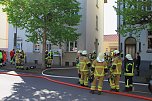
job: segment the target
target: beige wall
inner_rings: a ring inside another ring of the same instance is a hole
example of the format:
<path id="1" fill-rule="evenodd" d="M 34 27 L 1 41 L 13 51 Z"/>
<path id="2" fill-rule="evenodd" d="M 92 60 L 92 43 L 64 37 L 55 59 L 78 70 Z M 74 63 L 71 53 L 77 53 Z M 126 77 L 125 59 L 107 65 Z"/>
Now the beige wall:
<path id="1" fill-rule="evenodd" d="M 6 12 L 5 14 L 2 10 L 2 6 L 0 6 L 0 48 L 8 48 L 8 26 Z"/>
<path id="2" fill-rule="evenodd" d="M 104 49 L 103 51 L 105 52 L 108 51 L 108 52 L 115 48 L 118 49 L 118 42 L 112 41 L 114 42 L 106 42 L 108 41 L 104 42 L 104 47 L 103 45 Z"/>

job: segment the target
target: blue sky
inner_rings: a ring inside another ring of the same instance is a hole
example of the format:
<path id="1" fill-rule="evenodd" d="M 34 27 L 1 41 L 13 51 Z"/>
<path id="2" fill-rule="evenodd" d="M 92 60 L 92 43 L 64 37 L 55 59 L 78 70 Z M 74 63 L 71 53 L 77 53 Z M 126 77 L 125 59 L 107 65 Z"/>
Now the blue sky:
<path id="1" fill-rule="evenodd" d="M 117 29 L 117 16 L 115 11 L 113 7 L 113 6 L 117 6 L 116 5 L 115 1 L 117 0 L 107 0 L 108 2 L 109 3 L 105 3 L 104 6 L 104 33 L 105 35 L 110 34 L 117 34 L 115 30 Z"/>

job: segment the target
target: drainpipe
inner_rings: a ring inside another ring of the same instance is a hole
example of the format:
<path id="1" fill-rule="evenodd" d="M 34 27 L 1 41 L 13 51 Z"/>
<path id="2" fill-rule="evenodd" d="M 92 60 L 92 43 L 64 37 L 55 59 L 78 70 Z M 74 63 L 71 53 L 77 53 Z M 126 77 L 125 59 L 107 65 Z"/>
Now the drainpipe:
<path id="1" fill-rule="evenodd" d="M 16 44 L 17 46 L 17 26 L 15 26 L 16 28 L 15 27 L 16 32 L 14 34 L 14 49 L 16 50 L 17 49 Z"/>

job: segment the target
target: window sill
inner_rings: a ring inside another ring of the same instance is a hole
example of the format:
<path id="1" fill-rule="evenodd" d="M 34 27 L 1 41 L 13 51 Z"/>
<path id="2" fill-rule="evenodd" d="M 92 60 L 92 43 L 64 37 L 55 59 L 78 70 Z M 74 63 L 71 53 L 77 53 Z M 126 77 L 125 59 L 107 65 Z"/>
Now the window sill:
<path id="1" fill-rule="evenodd" d="M 149 53 L 152 53 L 152 49 L 150 49 L 145 52 Z"/>
<path id="2" fill-rule="evenodd" d="M 33 53 L 40 53 L 40 51 L 33 51 Z"/>

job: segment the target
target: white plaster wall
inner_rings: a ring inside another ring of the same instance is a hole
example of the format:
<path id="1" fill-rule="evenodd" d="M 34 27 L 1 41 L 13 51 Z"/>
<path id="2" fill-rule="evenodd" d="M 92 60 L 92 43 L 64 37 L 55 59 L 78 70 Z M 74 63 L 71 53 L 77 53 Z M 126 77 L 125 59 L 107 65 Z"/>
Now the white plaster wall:
<path id="1" fill-rule="evenodd" d="M 87 0 L 78 0 L 81 4 L 80 5 L 81 9 L 79 14 L 82 15 L 80 22 L 80 25 L 76 28 L 78 28 L 78 32 L 81 34 L 78 40 L 78 50 L 85 50 L 86 48 L 86 15 L 87 11 L 86 13 L 87 7 L 86 8 L 87 2 Z"/>
<path id="2" fill-rule="evenodd" d="M 8 48 L 8 26 L 7 17 L 6 12 L 5 14 L 2 10 L 2 6 L 0 4 L 0 48 Z"/>
<path id="3" fill-rule="evenodd" d="M 87 47 L 85 48 L 89 51 L 87 52 L 93 52 L 91 51 L 95 50 L 95 44 L 94 46 L 95 39 L 98 39 L 99 44 L 98 48 L 98 52 L 103 52 L 102 43 L 103 45 L 103 41 L 104 25 L 104 18 L 103 13 L 104 15 L 103 10 L 104 12 L 103 6 L 104 8 L 104 2 L 103 0 L 99 0 L 98 6 L 99 6 L 97 9 L 96 4 L 96 0 L 88 0 L 87 3 L 87 13 L 86 20 L 87 18 L 86 27 L 86 43 Z M 98 32 L 96 29 L 96 14 L 98 17 Z"/>

